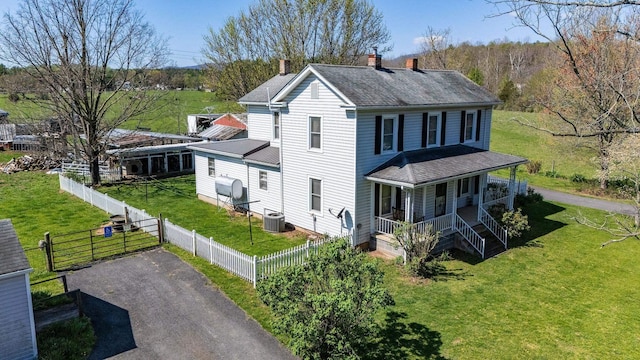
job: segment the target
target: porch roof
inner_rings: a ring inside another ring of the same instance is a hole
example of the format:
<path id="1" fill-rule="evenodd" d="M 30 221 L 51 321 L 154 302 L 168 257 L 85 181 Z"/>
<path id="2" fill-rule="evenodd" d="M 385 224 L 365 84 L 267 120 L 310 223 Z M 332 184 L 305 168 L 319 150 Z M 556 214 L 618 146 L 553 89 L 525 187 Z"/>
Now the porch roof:
<path id="1" fill-rule="evenodd" d="M 516 156 L 498 153 L 463 145 L 454 145 L 433 149 L 422 149 L 402 152 L 365 175 L 367 180 L 383 183 L 406 186 L 412 188 L 417 186 L 437 183 L 452 179 L 465 177 L 509 167 L 526 163 L 527 159 Z"/>

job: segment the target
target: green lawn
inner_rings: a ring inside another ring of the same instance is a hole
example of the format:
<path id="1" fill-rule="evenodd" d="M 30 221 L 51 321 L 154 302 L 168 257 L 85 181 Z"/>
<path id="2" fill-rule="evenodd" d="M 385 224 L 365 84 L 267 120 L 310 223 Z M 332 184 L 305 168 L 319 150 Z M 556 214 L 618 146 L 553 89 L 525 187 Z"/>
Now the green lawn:
<path id="1" fill-rule="evenodd" d="M 597 167 L 593 160 L 596 156 L 595 149 L 588 147 L 588 139 L 581 143 L 570 137 L 555 137 L 547 133 L 519 124 L 515 119 L 543 126 L 546 122 L 551 121 L 547 116 L 540 114 L 493 110 L 491 140 L 490 148 L 493 151 L 521 156 L 533 161 L 541 161 L 542 168 L 539 174 L 533 175 L 527 173 L 526 166 L 518 166 L 517 178 L 527 180 L 530 184 L 561 191 L 574 192 L 585 188 L 587 184 L 574 183 L 569 180 L 572 175 L 579 174 L 588 179 L 595 179 Z M 550 177 L 543 174 L 556 171 L 559 177 Z M 508 170 L 497 173 L 504 177 L 508 177 Z"/>
<path id="2" fill-rule="evenodd" d="M 640 288 L 635 286 L 640 268 L 640 242 L 633 240 L 600 248 L 600 244 L 609 239 L 606 234 L 583 227 L 570 218 L 580 211 L 591 217 L 603 217 L 604 213 L 543 202 L 529 209 L 533 230 L 524 241 L 511 242 L 511 249 L 496 258 L 482 261 L 466 255 L 447 263 L 448 273 L 437 281 L 421 282 L 408 279 L 393 263 L 385 263 L 386 282 L 396 301 L 396 305 L 381 315 L 383 336 L 371 346 L 370 358 L 425 358 L 432 357 L 481 359 L 546 358 L 637 358 L 640 354 L 640 324 L 638 320 Z M 0 175 L 0 213 L 13 221 L 24 247 L 35 246 L 46 230 L 55 233 L 97 226 L 109 218 L 104 212 L 58 190 L 57 177 L 36 173 L 19 173 L 11 175 Z M 237 240 L 235 232 L 244 233 L 246 219 L 229 220 L 226 214 L 214 219 L 214 208 L 192 196 L 188 198 L 169 191 L 149 191 L 149 203 L 141 195 L 143 190 L 140 185 L 126 201 L 152 212 L 157 207 L 173 214 L 173 221 L 189 228 L 183 221 L 203 225 L 203 231 L 217 231 L 216 241 L 225 242 L 227 237 Z M 205 274 L 234 301 L 270 331 L 271 314 L 258 300 L 251 284 L 231 275 L 199 258 L 172 246 L 167 247 Z M 45 272 L 42 254 L 37 250 L 27 252 L 35 273 L 32 278 L 44 278 L 52 275 Z M 177 189 L 192 187 L 188 177 L 174 183 Z M 119 191 L 114 187 L 105 189 L 115 197 Z"/>
<path id="3" fill-rule="evenodd" d="M 197 199 L 195 189 L 195 174 L 173 178 L 165 179 L 158 182 L 142 183 L 109 187 L 101 187 L 100 191 L 106 192 L 112 197 L 126 202 L 155 216 L 161 215 L 172 222 L 189 230 L 195 230 L 200 234 L 207 237 L 212 237 L 216 241 L 250 255 L 264 255 L 287 249 L 305 242 L 307 237 L 302 234 L 288 238 L 263 231 L 261 220 L 252 217 L 252 226 L 250 231 L 247 217 L 239 215 L 231 218 L 226 210 L 220 209 L 213 205 Z"/>
<path id="4" fill-rule="evenodd" d="M 640 296 L 640 288 L 634 285 L 640 272 L 640 242 L 633 240 L 600 249 L 600 244 L 608 239 L 606 234 L 586 228 L 569 219 L 580 211 L 591 217 L 602 217 L 603 213 L 543 202 L 530 208 L 530 220 L 533 230 L 524 241 L 512 242 L 510 250 L 496 258 L 480 262 L 471 258 L 467 261 L 450 261 L 447 266 L 451 273 L 438 281 L 421 284 L 408 279 L 393 265 L 385 265 L 387 284 L 392 291 L 397 304 L 393 310 L 401 314 L 398 324 L 388 325 L 390 333 L 396 336 L 404 354 L 411 358 L 422 358 L 424 348 L 430 348 L 447 358 L 488 359 L 506 359 L 523 358 L 552 359 L 561 358 L 584 359 L 639 358 L 640 350 L 640 304 L 634 300 Z"/>
<path id="5" fill-rule="evenodd" d="M 159 100 L 152 106 L 152 110 L 144 114 L 131 119 L 120 126 L 127 129 L 135 129 L 139 127 L 148 128 L 152 131 L 170 133 L 187 133 L 187 114 L 193 114 L 206 113 L 205 108 L 210 106 L 214 107 L 213 113 L 244 112 L 243 108 L 234 102 L 226 102 L 217 100 L 214 93 L 209 92 L 186 90 L 188 91 L 172 91 L 154 92 L 160 95 Z M 52 116 L 44 108 L 27 99 L 22 99 L 15 103 L 8 100 L 8 94 L 0 94 L 0 108 L 10 113 L 9 119 L 14 122 L 29 122 L 33 119 L 40 119 Z M 34 95 L 27 95 L 30 99 Z"/>

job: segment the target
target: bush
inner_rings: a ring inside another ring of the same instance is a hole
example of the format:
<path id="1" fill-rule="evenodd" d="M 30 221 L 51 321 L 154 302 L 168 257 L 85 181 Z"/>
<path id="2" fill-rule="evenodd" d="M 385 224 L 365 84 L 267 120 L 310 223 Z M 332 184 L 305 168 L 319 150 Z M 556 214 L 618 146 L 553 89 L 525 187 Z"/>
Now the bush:
<path id="1" fill-rule="evenodd" d="M 587 181 L 586 177 L 584 175 L 580 174 L 572 174 L 570 178 L 571 182 L 578 183 L 583 183 Z"/>
<path id="2" fill-rule="evenodd" d="M 441 255 L 436 257 L 432 256 L 419 258 L 415 258 L 407 264 L 407 268 L 411 275 L 415 277 L 428 278 L 433 278 L 447 272 L 446 266 L 442 263 L 449 259 L 448 253 L 444 251 Z"/>
<path id="3" fill-rule="evenodd" d="M 516 209 L 518 210 L 513 211 L 513 210 L 505 212 L 502 216 L 501 221 L 502 225 L 506 228 L 508 236 L 511 238 L 517 238 L 521 237 L 523 233 L 530 230 L 530 226 L 528 223 L 528 215 L 523 215 L 520 208 Z"/>
<path id="4" fill-rule="evenodd" d="M 526 168 L 528 173 L 531 174 L 536 174 L 540 171 L 542 166 L 542 162 L 537 160 L 531 160 L 530 162 L 526 164 Z"/>
<path id="5" fill-rule="evenodd" d="M 367 255 L 351 247 L 345 238 L 325 245 L 303 265 L 282 268 L 266 279 L 258 282 L 257 291 L 260 298 L 273 312 L 276 317 L 273 324 L 275 332 L 290 335 L 289 345 L 294 353 L 304 359 L 354 359 L 362 357 L 360 353 L 372 339 L 376 328 L 375 315 L 381 309 L 394 304 L 392 297 L 384 286 L 384 275 L 375 262 L 371 261 Z"/>
<path id="6" fill-rule="evenodd" d="M 14 93 L 10 93 L 8 97 L 9 101 L 14 102 L 14 103 L 19 101 L 19 95 Z"/>
<path id="7" fill-rule="evenodd" d="M 547 171 L 542 174 L 546 177 L 554 178 L 558 178 L 560 177 L 558 173 L 555 171 Z"/>
<path id="8" fill-rule="evenodd" d="M 538 193 L 532 188 L 527 188 L 527 195 L 520 194 L 516 194 L 514 201 L 514 207 L 521 207 L 541 202 L 544 199 L 542 195 Z"/>

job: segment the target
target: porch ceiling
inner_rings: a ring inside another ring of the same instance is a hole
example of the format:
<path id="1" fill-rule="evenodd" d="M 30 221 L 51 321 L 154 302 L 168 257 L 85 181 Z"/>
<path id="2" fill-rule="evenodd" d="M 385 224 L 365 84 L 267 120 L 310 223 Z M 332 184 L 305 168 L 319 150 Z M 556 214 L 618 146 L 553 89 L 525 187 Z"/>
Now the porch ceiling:
<path id="1" fill-rule="evenodd" d="M 510 167 L 526 163 L 527 159 L 516 156 L 498 153 L 462 145 L 454 145 L 433 149 L 424 149 L 402 152 L 365 175 L 366 179 L 378 182 L 413 187 L 445 181 L 450 179 L 463 177 Z"/>

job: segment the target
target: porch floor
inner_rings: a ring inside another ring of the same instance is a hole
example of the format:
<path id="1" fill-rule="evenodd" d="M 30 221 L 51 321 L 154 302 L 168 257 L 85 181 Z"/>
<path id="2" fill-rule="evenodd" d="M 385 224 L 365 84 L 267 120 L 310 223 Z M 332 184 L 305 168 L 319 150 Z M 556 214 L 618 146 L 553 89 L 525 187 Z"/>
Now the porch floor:
<path id="1" fill-rule="evenodd" d="M 478 207 L 477 205 L 472 205 L 470 206 L 463 207 L 457 209 L 457 214 L 468 224 L 472 227 L 476 226 L 480 223 L 477 219 Z"/>

